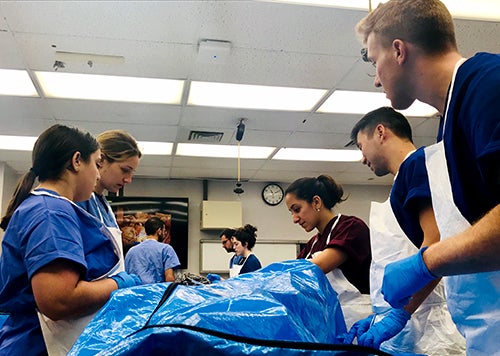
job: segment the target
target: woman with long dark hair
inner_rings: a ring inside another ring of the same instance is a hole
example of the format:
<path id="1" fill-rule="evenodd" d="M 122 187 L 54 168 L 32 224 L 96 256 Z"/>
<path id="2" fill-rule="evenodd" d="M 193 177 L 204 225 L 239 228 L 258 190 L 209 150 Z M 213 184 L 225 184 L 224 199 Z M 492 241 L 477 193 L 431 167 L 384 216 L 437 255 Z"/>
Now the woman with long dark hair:
<path id="1" fill-rule="evenodd" d="M 107 302 L 112 291 L 118 288 L 133 286 L 142 283 L 138 277 L 124 273 L 117 274 L 119 263 L 119 247 L 101 222 L 76 205 L 76 201 L 88 200 L 98 180 L 101 155 L 98 142 L 93 136 L 78 129 L 60 125 L 54 125 L 42 133 L 36 141 L 32 154 L 32 167 L 20 180 L 0 225 L 5 231 L 0 262 L 0 311 L 10 314 L 0 330 L 0 354 L 21 355 L 65 355 L 97 310 Z M 40 183 L 33 189 L 36 179 Z"/>

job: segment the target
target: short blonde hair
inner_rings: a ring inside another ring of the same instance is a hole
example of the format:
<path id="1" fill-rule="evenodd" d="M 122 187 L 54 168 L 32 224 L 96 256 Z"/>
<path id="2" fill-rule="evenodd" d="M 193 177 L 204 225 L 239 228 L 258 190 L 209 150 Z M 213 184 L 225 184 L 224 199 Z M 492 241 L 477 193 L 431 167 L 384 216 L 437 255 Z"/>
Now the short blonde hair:
<path id="1" fill-rule="evenodd" d="M 372 33 L 378 35 L 383 45 L 387 47 L 391 45 L 394 39 L 399 39 L 413 43 L 429 54 L 439 54 L 457 50 L 453 20 L 446 6 L 439 0 L 389 0 L 388 2 L 379 4 L 377 8 L 364 18 L 356 25 L 355 30 L 363 44 L 366 44 L 368 36 Z"/>

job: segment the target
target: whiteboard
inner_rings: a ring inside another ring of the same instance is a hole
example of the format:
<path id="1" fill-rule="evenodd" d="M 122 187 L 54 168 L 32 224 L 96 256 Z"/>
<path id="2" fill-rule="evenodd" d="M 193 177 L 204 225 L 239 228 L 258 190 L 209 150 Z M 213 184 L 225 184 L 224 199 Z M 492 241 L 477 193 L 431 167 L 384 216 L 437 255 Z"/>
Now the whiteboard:
<path id="1" fill-rule="evenodd" d="M 234 253 L 227 253 L 221 244 L 220 240 L 200 240 L 200 273 L 229 273 L 229 261 Z M 263 267 L 264 267 L 274 262 L 278 262 L 287 260 L 296 259 L 301 241 L 267 241 L 259 240 L 253 249 L 253 252 L 260 261 Z"/>

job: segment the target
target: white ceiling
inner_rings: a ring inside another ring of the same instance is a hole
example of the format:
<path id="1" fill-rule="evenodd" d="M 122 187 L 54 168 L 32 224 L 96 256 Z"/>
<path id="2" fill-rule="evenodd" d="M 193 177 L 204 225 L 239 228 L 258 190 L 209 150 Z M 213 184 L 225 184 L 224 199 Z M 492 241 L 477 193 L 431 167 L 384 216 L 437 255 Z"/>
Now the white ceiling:
<path id="1" fill-rule="evenodd" d="M 33 71 L 53 71 L 56 51 L 122 56 L 126 59 L 123 64 L 94 64 L 91 69 L 86 63 L 67 63 L 62 72 L 149 77 L 204 81 L 327 89 L 332 93 L 335 89 L 374 91 L 371 66 L 361 61 L 359 54 L 361 44 L 357 41 L 353 27 L 367 12 L 341 9 L 251 1 L 0 1 L 0 69 L 27 69 L 34 80 Z M 55 122 L 82 127 L 95 134 L 108 129 L 120 128 L 128 131 L 139 141 L 187 142 L 190 130 L 217 131 L 225 133 L 220 144 L 236 144 L 235 131 L 240 118 L 245 118 L 246 129 L 241 145 L 257 146 L 331 148 L 343 148 L 349 141 L 349 132 L 361 115 L 320 114 L 313 112 L 294 112 L 186 106 L 186 89 L 181 105 L 166 105 L 0 96 L 0 135 L 26 135 L 35 136 Z M 297 178 L 327 173 L 343 184 L 391 184 L 392 177 L 375 178 L 369 169 L 358 163 L 302 162 L 301 161 L 241 160 L 241 180 L 290 182 Z M 237 159 L 144 156 L 135 176 L 177 179 L 237 179 Z M 469 56 L 478 51 L 500 52 L 500 22 L 487 22 L 456 20 L 457 37 L 462 55 Z M 232 49 L 225 63 L 204 63 L 197 60 L 199 42 L 205 39 L 231 41 Z M 430 144 L 435 140 L 438 118 L 411 118 L 416 146 Z M 18 173 L 24 173 L 30 166 L 30 152 L 0 150 L 0 161 L 4 161 Z"/>

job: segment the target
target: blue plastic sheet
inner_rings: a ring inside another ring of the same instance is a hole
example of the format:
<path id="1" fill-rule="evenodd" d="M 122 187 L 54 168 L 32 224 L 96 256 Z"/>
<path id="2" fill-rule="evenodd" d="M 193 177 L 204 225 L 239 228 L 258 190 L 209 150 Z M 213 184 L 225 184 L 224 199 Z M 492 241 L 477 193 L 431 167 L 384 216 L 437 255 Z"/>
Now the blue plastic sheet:
<path id="1" fill-rule="evenodd" d="M 338 342 L 337 337 L 347 330 L 336 294 L 321 270 L 313 264 L 303 259 L 272 264 L 262 269 L 210 285 L 186 286 L 168 283 L 154 284 L 119 290 L 114 292 L 110 300 L 96 316 L 84 331 L 68 355 L 124 355 L 128 354 L 209 355 L 236 355 L 259 354 L 293 355 L 309 353 L 311 345 L 316 345 L 318 355 L 324 352 L 321 348 Z M 164 295 L 168 288 L 170 294 Z M 347 345 L 338 349 L 346 349 Z"/>
<path id="2" fill-rule="evenodd" d="M 7 319 L 8 318 L 8 314 L 4 314 L 0 313 L 0 327 L 2 326 Z"/>

